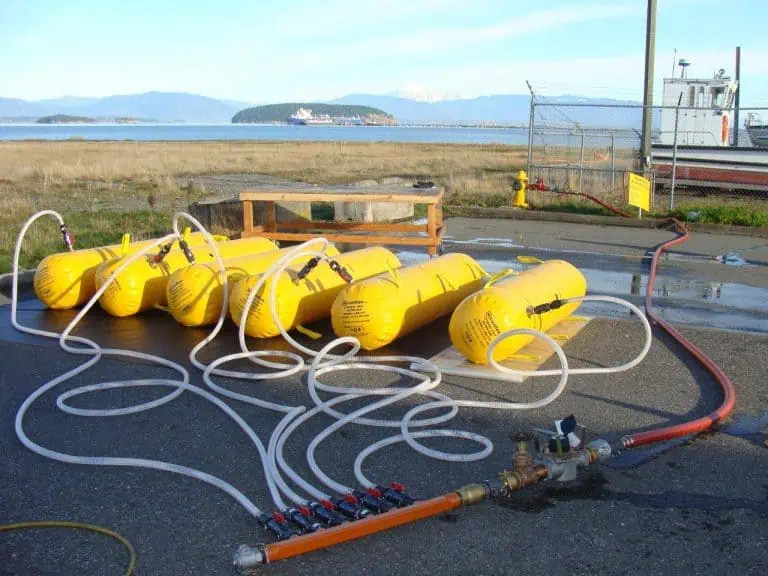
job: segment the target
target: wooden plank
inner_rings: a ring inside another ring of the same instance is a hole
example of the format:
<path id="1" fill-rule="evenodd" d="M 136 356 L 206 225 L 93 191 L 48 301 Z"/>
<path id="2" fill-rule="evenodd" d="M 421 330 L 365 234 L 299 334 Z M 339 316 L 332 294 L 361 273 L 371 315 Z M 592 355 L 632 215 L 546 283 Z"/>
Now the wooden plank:
<path id="1" fill-rule="evenodd" d="M 406 203 L 434 205 L 441 200 L 442 195 L 433 195 L 429 196 L 410 193 L 366 193 L 344 192 L 288 192 L 265 192 L 246 190 L 240 193 L 239 198 L 243 201 L 305 202 L 331 202 L 335 201 L 346 202 L 358 202 L 362 203 L 377 202 Z"/>
<path id="2" fill-rule="evenodd" d="M 437 226 L 437 211 L 435 205 L 429 205 L 427 208 L 427 234 L 430 239 L 435 240 L 436 236 Z"/>
<path id="3" fill-rule="evenodd" d="M 435 256 L 437 253 L 437 225 L 436 221 L 437 217 L 436 205 L 428 205 L 427 210 L 427 235 L 430 242 L 427 252 L 429 256 Z"/>
<path id="4" fill-rule="evenodd" d="M 337 234 L 331 234 L 327 235 L 323 234 L 322 236 L 331 242 L 386 245 L 405 245 L 426 246 L 435 245 L 435 241 L 427 237 L 401 236 L 372 236 Z M 305 241 L 319 236 L 317 234 L 307 233 L 267 232 L 260 235 L 273 240 L 292 241 Z"/>
<path id="5" fill-rule="evenodd" d="M 275 202 L 265 202 L 265 213 L 264 228 L 266 231 L 273 232 L 277 231 L 277 225 L 276 206 Z"/>
<path id="6" fill-rule="evenodd" d="M 320 230 L 346 230 L 404 232 L 426 232 L 426 226 L 401 223 L 379 223 L 345 222 L 309 221 L 303 220 L 294 220 L 278 223 L 278 229 L 285 228 L 283 229 Z"/>
<path id="7" fill-rule="evenodd" d="M 264 231 L 264 227 L 260 225 L 258 226 L 254 226 L 251 231 L 246 232 L 245 229 L 241 234 L 241 238 L 260 236 Z"/>
<path id="8" fill-rule="evenodd" d="M 244 234 L 248 234 L 253 231 L 253 205 L 251 201 L 245 200 L 242 202 L 243 206 L 243 220 Z"/>
<path id="9" fill-rule="evenodd" d="M 443 350 L 430 358 L 445 374 L 452 374 L 478 378 L 485 378 L 495 380 L 507 380 L 515 382 L 523 382 L 528 377 L 512 376 L 500 372 L 489 366 L 471 363 L 452 346 Z M 524 347 L 511 357 L 500 362 L 502 366 L 521 371 L 532 371 L 536 370 L 553 355 L 552 349 L 540 339 L 536 339 Z M 549 330 L 548 334 L 563 347 L 578 334 L 591 319 L 574 315 L 563 320 Z"/>

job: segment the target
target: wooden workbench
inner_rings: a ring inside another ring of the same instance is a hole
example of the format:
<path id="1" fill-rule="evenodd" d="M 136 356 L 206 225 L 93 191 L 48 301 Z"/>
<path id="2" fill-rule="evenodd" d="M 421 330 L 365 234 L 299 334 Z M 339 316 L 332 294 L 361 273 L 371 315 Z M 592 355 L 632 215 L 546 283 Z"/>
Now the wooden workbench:
<path id="1" fill-rule="evenodd" d="M 426 247 L 429 255 L 436 255 L 440 249 L 444 233 L 442 203 L 444 191 L 441 187 L 422 188 L 388 185 L 379 185 L 368 187 L 336 186 L 317 186 L 297 184 L 290 186 L 263 186 L 241 192 L 239 197 L 243 206 L 243 230 L 242 237 L 261 236 L 280 241 L 305 241 L 320 235 L 332 242 L 383 245 L 409 245 Z M 406 223 L 366 222 L 336 222 L 297 220 L 278 222 L 276 215 L 276 202 L 283 204 L 293 202 L 368 202 L 407 203 L 427 206 L 427 223 L 423 225 Z M 253 216 L 253 202 L 265 203 L 265 215 L 263 224 L 254 227 Z M 367 234 L 371 232 L 381 233 L 375 235 Z"/>

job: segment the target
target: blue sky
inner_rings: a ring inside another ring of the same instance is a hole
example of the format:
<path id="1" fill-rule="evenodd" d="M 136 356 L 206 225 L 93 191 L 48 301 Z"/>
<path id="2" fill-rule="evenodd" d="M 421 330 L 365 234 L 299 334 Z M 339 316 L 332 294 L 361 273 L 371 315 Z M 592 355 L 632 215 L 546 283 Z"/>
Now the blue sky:
<path id="1" fill-rule="evenodd" d="M 295 100 L 329 99 L 355 92 L 471 96 L 505 93 L 526 93 L 526 78 L 541 94 L 577 94 L 637 99 L 641 98 L 646 0 L 347 0 L 188 0 L 176 2 L 157 0 L 0 0 L 0 96 L 36 99 L 63 96 L 100 96 L 157 90 L 189 92 L 256 103 Z M 742 105 L 768 105 L 768 39 L 764 36 L 768 17 L 768 0 L 659 0 L 656 76 L 657 94 L 663 77 L 671 73 L 674 50 L 693 61 L 691 75 L 708 76 L 719 67 L 733 72 L 735 44 L 743 46 Z"/>

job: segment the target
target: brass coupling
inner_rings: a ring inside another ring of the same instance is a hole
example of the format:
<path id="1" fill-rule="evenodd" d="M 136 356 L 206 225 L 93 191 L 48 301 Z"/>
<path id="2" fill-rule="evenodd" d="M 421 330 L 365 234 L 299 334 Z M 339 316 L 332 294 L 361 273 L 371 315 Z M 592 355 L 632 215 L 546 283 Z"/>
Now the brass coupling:
<path id="1" fill-rule="evenodd" d="M 517 491 L 534 484 L 541 480 L 546 479 L 548 475 L 547 466 L 539 465 L 535 465 L 524 469 L 517 469 L 510 471 L 505 471 L 500 474 L 501 478 L 504 483 L 505 491 L 510 492 Z"/>
<path id="2" fill-rule="evenodd" d="M 456 490 L 456 492 L 460 497 L 462 506 L 468 506 L 480 503 L 486 500 L 489 496 L 489 487 L 483 484 L 470 484 Z"/>

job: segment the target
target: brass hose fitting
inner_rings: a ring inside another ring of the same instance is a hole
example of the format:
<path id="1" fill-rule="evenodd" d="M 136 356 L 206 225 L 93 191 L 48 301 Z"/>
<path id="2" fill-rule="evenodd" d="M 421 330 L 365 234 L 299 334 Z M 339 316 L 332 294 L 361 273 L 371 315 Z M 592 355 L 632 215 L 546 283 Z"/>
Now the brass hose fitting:
<path id="1" fill-rule="evenodd" d="M 483 484 L 471 484 L 461 488 L 456 491 L 460 498 L 462 506 L 467 506 L 477 504 L 486 500 L 489 495 L 489 488 Z"/>
<path id="2" fill-rule="evenodd" d="M 535 465 L 524 469 L 509 471 L 505 471 L 501 473 L 501 478 L 504 483 L 506 492 L 513 492 L 534 484 L 543 479 L 547 478 L 548 474 L 546 466 L 540 465 Z"/>

